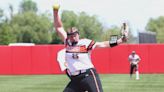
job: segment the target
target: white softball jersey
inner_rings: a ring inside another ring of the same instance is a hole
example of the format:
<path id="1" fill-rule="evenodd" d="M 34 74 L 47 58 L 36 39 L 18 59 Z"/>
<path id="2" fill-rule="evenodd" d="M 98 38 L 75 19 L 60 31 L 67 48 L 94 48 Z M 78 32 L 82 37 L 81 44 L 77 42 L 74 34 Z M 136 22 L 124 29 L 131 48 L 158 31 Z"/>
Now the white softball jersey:
<path id="1" fill-rule="evenodd" d="M 139 60 L 140 62 L 140 58 L 136 53 L 133 58 L 132 54 L 131 56 L 130 54 L 129 57 L 130 62 L 133 62 L 131 63 L 136 62 Z"/>
<path id="2" fill-rule="evenodd" d="M 68 68 L 70 72 L 75 72 L 75 71 L 87 69 L 92 68 L 94 67 L 92 63 L 90 54 L 91 52 L 89 51 L 95 47 L 93 47 L 95 43 L 93 40 L 85 39 L 80 39 L 77 44 L 76 46 L 68 46 L 67 44 L 66 48 L 66 52 L 65 55 L 66 59 L 67 67 Z"/>

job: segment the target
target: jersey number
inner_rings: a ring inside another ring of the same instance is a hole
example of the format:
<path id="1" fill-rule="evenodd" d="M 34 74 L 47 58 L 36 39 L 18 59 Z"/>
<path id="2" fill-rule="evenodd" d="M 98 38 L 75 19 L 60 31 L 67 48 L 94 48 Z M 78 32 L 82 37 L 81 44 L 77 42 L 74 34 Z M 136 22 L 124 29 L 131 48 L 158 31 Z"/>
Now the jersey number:
<path id="1" fill-rule="evenodd" d="M 79 57 L 77 53 L 73 53 L 72 56 L 73 59 L 78 59 Z"/>

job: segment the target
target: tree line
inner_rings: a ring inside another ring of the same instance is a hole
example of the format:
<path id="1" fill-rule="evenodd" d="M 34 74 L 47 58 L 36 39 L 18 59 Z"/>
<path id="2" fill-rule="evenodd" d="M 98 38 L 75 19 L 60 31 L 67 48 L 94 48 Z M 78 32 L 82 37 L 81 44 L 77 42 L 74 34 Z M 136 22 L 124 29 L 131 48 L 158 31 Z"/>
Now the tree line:
<path id="1" fill-rule="evenodd" d="M 57 35 L 54 28 L 52 15 L 49 13 L 40 13 L 39 14 L 37 5 L 34 1 L 30 0 L 22 0 L 20 3 L 18 12 L 14 14 L 14 10 L 12 5 L 9 5 L 9 16 L 5 15 L 2 9 L 0 9 L 0 44 L 3 45 L 7 45 L 10 43 L 26 43 L 45 44 L 61 44 L 62 42 Z M 87 38 L 97 40 L 95 41 L 109 40 L 110 35 L 115 35 L 120 33 L 120 27 L 114 26 L 110 28 L 104 28 L 102 24 L 95 15 L 91 16 L 84 12 L 81 12 L 77 14 L 72 11 L 68 11 L 66 10 L 62 12 L 61 17 L 65 29 L 66 29 L 70 27 L 75 26 L 79 29 L 80 35 L 83 38 Z M 163 34 L 162 31 L 164 28 L 164 17 L 161 16 L 160 19 L 150 19 L 150 20 L 146 28 L 148 30 L 157 32 L 159 42 L 163 42 L 164 40 L 161 35 Z M 130 37 L 133 38 L 132 34 Z"/>

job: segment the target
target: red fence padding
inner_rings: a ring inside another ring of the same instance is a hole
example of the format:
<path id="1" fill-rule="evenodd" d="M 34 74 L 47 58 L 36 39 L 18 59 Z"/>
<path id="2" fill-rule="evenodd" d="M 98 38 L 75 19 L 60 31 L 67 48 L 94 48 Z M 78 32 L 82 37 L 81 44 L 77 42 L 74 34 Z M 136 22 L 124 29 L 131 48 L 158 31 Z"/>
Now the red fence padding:
<path id="1" fill-rule="evenodd" d="M 12 74 L 12 55 L 11 48 L 7 46 L 0 46 L 0 74 Z"/>
<path id="2" fill-rule="evenodd" d="M 31 47 L 17 47 L 13 46 L 15 47 L 11 47 L 11 51 L 12 55 L 11 60 L 12 60 L 11 64 L 12 62 L 12 70 L 13 74 L 30 74 L 31 72 L 31 64 L 32 66 L 31 62 L 32 64 L 31 59 L 32 59 L 31 56 Z"/>
<path id="3" fill-rule="evenodd" d="M 109 66 L 110 62 L 108 62 L 110 57 L 109 56 L 109 49 L 107 48 L 101 49 L 103 48 L 100 48 L 96 49 L 92 52 L 91 57 L 92 57 L 92 61 L 94 65 L 97 69 L 98 72 L 103 73 L 109 73 Z"/>
<path id="4" fill-rule="evenodd" d="M 153 73 L 164 73 L 164 45 L 150 45 L 149 48 L 149 58 L 148 62 L 149 60 L 149 65 L 150 71 L 148 72 Z"/>
<path id="5" fill-rule="evenodd" d="M 129 73 L 129 64 L 128 57 L 131 52 L 131 51 L 135 50 L 137 54 L 141 57 L 141 61 L 139 65 L 139 69 L 141 73 L 164 73 L 164 66 L 163 68 L 164 62 L 164 55 L 163 57 L 164 49 L 164 44 L 140 44 L 128 45 L 124 44 L 126 45 L 120 45 L 116 47 L 112 48 L 100 48 L 93 50 L 91 55 L 93 63 L 97 69 L 98 72 L 101 73 L 107 74 L 108 73 Z M 34 46 L 0 46 L 0 74 L 5 74 L 3 75 L 10 74 L 60 74 L 65 72 L 61 72 L 59 65 L 57 61 L 57 52 L 65 47 L 63 46 L 65 45 L 38 45 Z"/>

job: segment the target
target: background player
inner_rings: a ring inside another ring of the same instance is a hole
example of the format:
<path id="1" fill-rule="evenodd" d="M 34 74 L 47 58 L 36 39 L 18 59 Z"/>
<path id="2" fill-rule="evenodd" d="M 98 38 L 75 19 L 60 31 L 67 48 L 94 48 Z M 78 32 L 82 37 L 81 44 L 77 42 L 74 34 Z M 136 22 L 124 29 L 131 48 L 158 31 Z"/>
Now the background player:
<path id="1" fill-rule="evenodd" d="M 139 63 L 141 59 L 140 59 L 139 55 L 137 55 L 135 51 L 131 51 L 133 52 L 130 54 L 128 59 L 130 63 L 130 77 L 132 78 L 133 71 L 135 70 L 136 76 L 136 80 L 139 80 L 139 76 L 138 63 Z"/>

